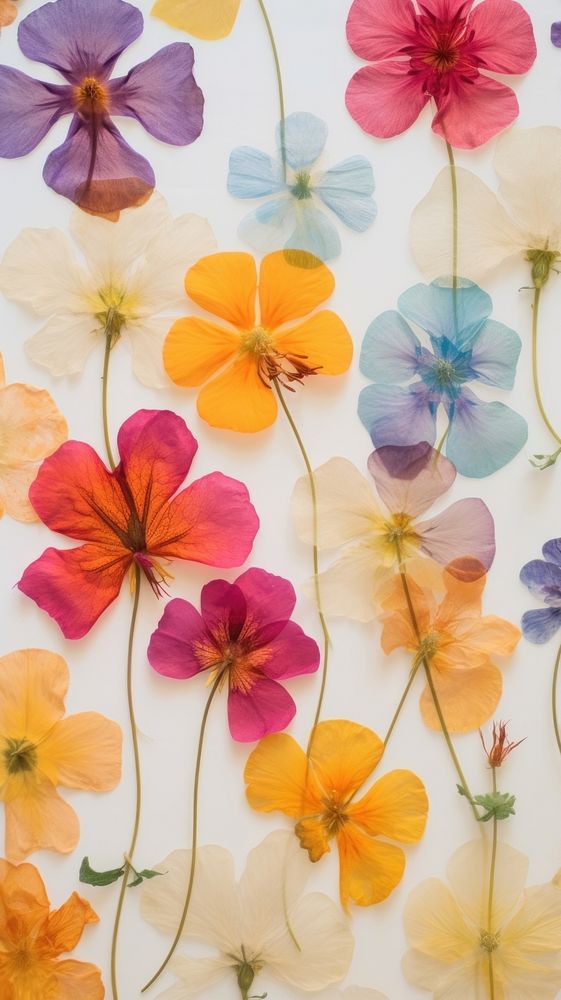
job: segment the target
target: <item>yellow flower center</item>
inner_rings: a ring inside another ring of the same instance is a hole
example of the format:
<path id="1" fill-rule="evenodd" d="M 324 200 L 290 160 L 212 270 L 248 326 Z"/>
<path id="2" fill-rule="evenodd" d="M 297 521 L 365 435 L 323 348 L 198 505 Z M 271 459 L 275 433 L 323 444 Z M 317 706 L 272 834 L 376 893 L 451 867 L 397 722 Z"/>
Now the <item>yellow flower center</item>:
<path id="1" fill-rule="evenodd" d="M 414 542 L 418 540 L 418 536 L 411 526 L 412 520 L 410 516 L 402 512 L 392 514 L 388 520 L 384 522 L 383 529 L 384 538 L 387 543 L 395 547 L 396 550 L 401 550 L 403 542 Z"/>
<path id="2" fill-rule="evenodd" d="M 86 76 L 78 86 L 74 88 L 74 97 L 77 108 L 85 114 L 91 114 L 104 111 L 108 105 L 108 93 L 106 87 L 93 76 Z"/>
<path id="3" fill-rule="evenodd" d="M 240 353 L 249 353 L 255 358 L 259 377 L 265 386 L 269 388 L 276 379 L 284 388 L 294 391 L 291 385 L 292 381 L 302 384 L 305 377 L 316 374 L 322 366 L 311 366 L 307 364 L 308 356 L 291 353 L 282 353 L 275 349 L 273 338 L 263 327 L 257 326 L 242 338 L 240 346 Z"/>
<path id="4" fill-rule="evenodd" d="M 6 768 L 9 774 L 14 774 L 34 771 L 37 763 L 37 754 L 35 746 L 26 739 L 18 739 L 6 738 L 2 752 Z"/>
<path id="5" fill-rule="evenodd" d="M 240 350 L 244 353 L 249 353 L 258 357 L 268 354 L 274 351 L 272 340 L 269 334 L 264 328 L 258 326 L 244 336 L 241 343 Z"/>
<path id="6" fill-rule="evenodd" d="M 346 803 L 341 801 L 338 796 L 336 790 L 332 790 L 330 798 L 325 801 L 326 809 L 322 816 L 322 821 L 327 831 L 329 836 L 336 836 L 348 820 L 345 810 Z"/>
<path id="7" fill-rule="evenodd" d="M 426 659 L 431 659 L 437 651 L 440 640 L 440 635 L 436 632 L 430 632 L 423 636 L 419 644 L 417 656 L 419 660 Z"/>
<path id="8" fill-rule="evenodd" d="M 499 947 L 500 939 L 500 932 L 493 933 L 487 930 L 480 930 L 480 947 L 488 953 L 492 953 Z"/>
<path id="9" fill-rule="evenodd" d="M 118 286 L 111 284 L 96 290 L 94 310 L 96 319 L 106 335 L 111 337 L 112 345 L 119 339 L 122 328 L 128 320 L 136 318 L 138 304 L 136 299 Z"/>

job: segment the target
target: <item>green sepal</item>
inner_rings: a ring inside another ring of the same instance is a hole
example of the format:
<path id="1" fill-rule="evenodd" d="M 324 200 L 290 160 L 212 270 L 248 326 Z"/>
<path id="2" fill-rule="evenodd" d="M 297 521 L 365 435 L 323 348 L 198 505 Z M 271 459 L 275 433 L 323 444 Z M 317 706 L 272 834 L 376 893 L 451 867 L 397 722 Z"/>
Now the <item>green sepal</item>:
<path id="1" fill-rule="evenodd" d="M 133 871 L 136 877 L 132 882 L 128 883 L 128 887 L 135 887 L 139 885 L 146 879 L 151 879 L 162 874 L 163 873 L 152 870 L 146 869 L 136 872 L 133 868 Z"/>
<path id="2" fill-rule="evenodd" d="M 90 867 L 88 856 L 84 857 L 80 866 L 79 877 L 80 882 L 94 886 L 105 886 L 116 882 L 124 875 L 125 867 L 99 872 Z"/>

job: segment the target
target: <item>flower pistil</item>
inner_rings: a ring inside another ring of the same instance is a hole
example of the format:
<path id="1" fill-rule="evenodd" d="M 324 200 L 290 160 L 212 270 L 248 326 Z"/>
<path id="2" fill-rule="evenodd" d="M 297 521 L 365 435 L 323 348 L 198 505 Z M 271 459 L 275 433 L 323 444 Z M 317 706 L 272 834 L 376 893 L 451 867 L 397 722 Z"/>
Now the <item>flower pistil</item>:
<path id="1" fill-rule="evenodd" d="M 37 755 L 35 746 L 29 741 L 25 739 L 21 739 L 7 738 L 2 753 L 8 774 L 12 775 L 24 772 L 30 772 L 34 770 L 37 762 Z"/>

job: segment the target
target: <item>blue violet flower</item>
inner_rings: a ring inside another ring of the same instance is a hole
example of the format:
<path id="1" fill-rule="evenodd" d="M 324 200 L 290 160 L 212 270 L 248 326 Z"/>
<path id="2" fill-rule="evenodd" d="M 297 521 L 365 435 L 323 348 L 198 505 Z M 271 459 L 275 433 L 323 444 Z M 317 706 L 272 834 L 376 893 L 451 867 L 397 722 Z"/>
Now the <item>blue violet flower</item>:
<path id="1" fill-rule="evenodd" d="M 540 644 L 547 642 L 561 626 L 561 538 L 555 538 L 545 543 L 542 549 L 543 559 L 532 560 L 523 567 L 520 573 L 520 580 L 529 590 L 532 595 L 544 603 L 546 607 L 525 612 L 522 618 L 522 630 L 526 638 L 533 643 Z"/>

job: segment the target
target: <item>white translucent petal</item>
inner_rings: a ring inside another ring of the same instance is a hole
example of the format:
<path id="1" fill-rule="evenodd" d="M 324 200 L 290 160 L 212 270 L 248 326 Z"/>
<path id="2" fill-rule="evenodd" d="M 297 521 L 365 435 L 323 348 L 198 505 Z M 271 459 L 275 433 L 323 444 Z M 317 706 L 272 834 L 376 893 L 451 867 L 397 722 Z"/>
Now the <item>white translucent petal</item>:
<path id="1" fill-rule="evenodd" d="M 168 989 L 156 995 L 156 1000 L 185 1000 L 198 994 L 219 982 L 229 974 L 233 974 L 232 963 L 224 957 L 198 959 L 180 955 L 170 963 L 170 969 L 178 978 L 178 982 Z"/>
<path id="2" fill-rule="evenodd" d="M 553 126 L 541 126 L 530 129 L 513 128 L 504 133 L 498 140 L 493 163 L 500 178 L 499 196 L 509 210 L 513 218 L 529 233 L 532 240 L 529 246 L 561 251 L 561 129 Z"/>
<path id="3" fill-rule="evenodd" d="M 268 947 L 268 941 L 276 939 L 279 933 L 284 933 L 286 916 L 302 893 L 310 873 L 310 867 L 306 852 L 302 850 L 292 831 L 279 830 L 271 833 L 255 848 L 249 853 L 245 870 L 240 880 L 239 889 L 242 914 L 242 939 L 250 944 L 253 950 L 260 953 Z"/>
<path id="4" fill-rule="evenodd" d="M 162 358 L 163 344 L 174 318 L 156 317 L 129 323 L 122 330 L 122 335 L 132 353 L 132 364 L 134 373 L 141 383 L 152 388 L 161 388 L 168 387 L 172 384 L 164 369 Z"/>
<path id="5" fill-rule="evenodd" d="M 49 370 L 55 376 L 76 374 L 82 371 L 89 355 L 102 339 L 102 333 L 94 318 L 88 314 L 68 314 L 62 313 L 51 317 L 41 329 L 24 343 L 24 348 L 29 359 Z"/>
<path id="6" fill-rule="evenodd" d="M 373 521 L 380 515 L 374 500 L 372 487 L 351 462 L 337 456 L 313 471 L 317 503 L 317 536 L 319 548 L 333 548 L 370 533 L 373 527 Z M 297 533 L 301 540 L 309 544 L 313 544 L 313 513 L 312 496 L 308 477 L 304 476 L 297 481 L 291 498 L 291 508 Z"/>
<path id="7" fill-rule="evenodd" d="M 460 907 L 476 927 L 485 927 L 487 918 L 487 888 L 489 883 L 490 845 L 482 837 L 462 845 L 452 856 L 447 867 L 447 874 L 454 895 Z M 494 890 L 493 925 L 499 929 L 520 902 L 528 870 L 528 860 L 526 856 L 507 844 L 502 844 L 497 856 L 495 871 Z"/>
<path id="8" fill-rule="evenodd" d="M 216 248 L 216 241 L 211 226 L 207 220 L 195 214 L 187 214 L 169 221 L 160 228 L 147 245 L 145 263 L 132 284 L 133 294 L 136 287 L 142 310 L 151 314 L 157 313 L 177 304 L 185 311 L 188 305 L 184 287 L 184 280 L 187 270 L 202 257 L 213 252 Z"/>
<path id="9" fill-rule="evenodd" d="M 291 908 L 288 913 L 292 935 L 285 928 L 275 942 L 270 942 L 266 954 L 267 967 L 279 977 L 300 989 L 309 991 L 317 990 L 340 981 L 347 973 L 353 955 L 354 943 L 349 921 L 339 905 L 321 893 L 312 893 L 305 896 Z"/>
<path id="10" fill-rule="evenodd" d="M 23 304 L 41 316 L 48 316 L 54 313 L 83 313 L 87 305 L 88 276 L 75 260 L 70 243 L 64 233 L 56 229 L 28 229 L 23 230 L 8 247 L 0 264 L 0 289 L 7 298 Z"/>

